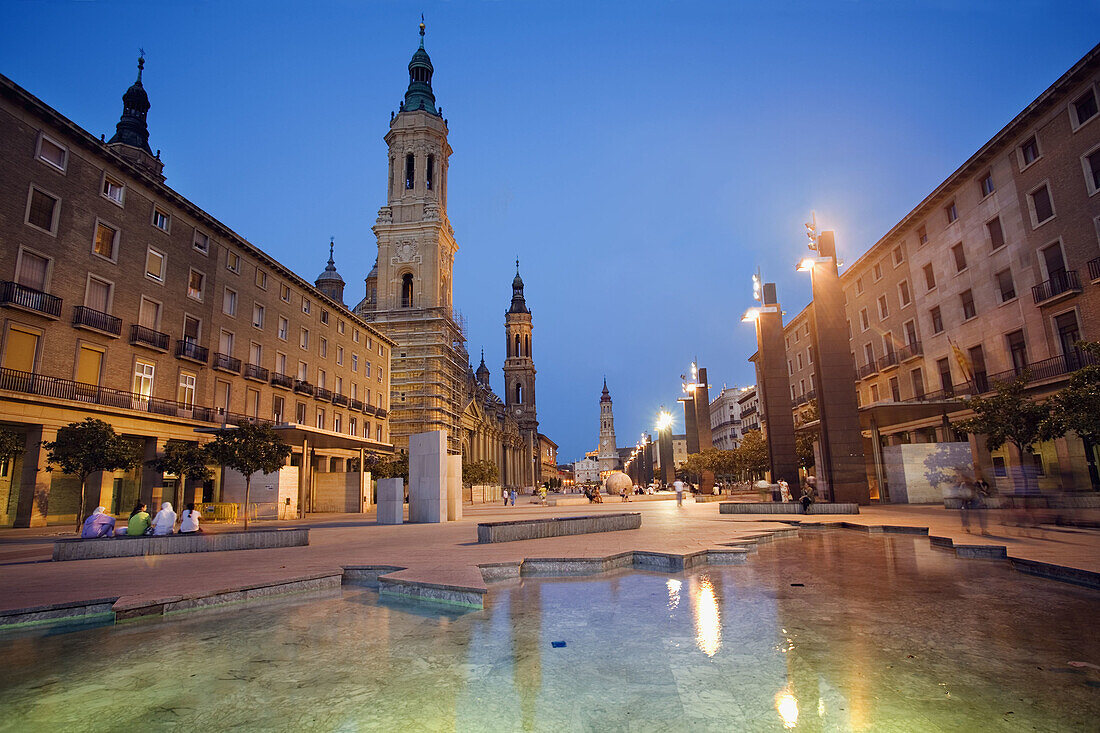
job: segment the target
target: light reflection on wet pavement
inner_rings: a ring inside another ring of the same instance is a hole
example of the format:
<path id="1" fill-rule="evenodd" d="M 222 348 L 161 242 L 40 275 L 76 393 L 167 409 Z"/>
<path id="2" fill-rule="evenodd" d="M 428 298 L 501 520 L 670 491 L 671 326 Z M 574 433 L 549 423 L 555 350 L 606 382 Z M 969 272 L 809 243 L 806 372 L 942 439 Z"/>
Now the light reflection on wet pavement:
<path id="1" fill-rule="evenodd" d="M 1093 629 L 1100 592 L 1014 573 L 1005 563 L 959 560 L 920 537 L 817 530 L 762 546 L 744 565 L 679 575 L 627 572 L 589 578 L 510 581 L 492 586 L 485 611 L 464 612 L 386 601 L 366 589 L 298 596 L 109 627 L 0 638 L 0 730 L 226 729 L 265 730 L 977 730 L 1083 730 L 1093 728 L 1100 706 L 1100 643 Z"/>

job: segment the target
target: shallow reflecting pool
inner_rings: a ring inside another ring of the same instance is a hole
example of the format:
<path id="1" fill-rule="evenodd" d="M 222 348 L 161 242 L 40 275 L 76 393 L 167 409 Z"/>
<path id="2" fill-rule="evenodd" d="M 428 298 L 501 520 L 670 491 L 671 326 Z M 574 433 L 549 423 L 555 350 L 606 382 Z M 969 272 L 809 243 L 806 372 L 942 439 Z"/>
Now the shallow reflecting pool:
<path id="1" fill-rule="evenodd" d="M 742 566 L 674 576 L 635 572 L 589 578 L 524 580 L 496 585 L 484 611 L 464 612 L 381 601 L 373 591 L 355 588 L 107 627 L 0 638 L 0 730 L 442 730 L 593 730 L 1094 730 L 1100 709 L 1100 635 L 1096 630 L 1099 592 L 1017 574 L 1002 563 L 960 560 L 929 546 L 926 538 L 819 531 L 765 545 Z"/>

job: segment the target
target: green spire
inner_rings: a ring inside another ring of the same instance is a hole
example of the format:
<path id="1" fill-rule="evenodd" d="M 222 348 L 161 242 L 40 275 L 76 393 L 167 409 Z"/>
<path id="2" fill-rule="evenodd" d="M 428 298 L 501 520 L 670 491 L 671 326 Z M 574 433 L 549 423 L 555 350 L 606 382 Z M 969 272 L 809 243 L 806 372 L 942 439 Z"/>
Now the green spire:
<path id="1" fill-rule="evenodd" d="M 419 27 L 420 43 L 408 66 L 410 79 L 404 102 L 401 108 L 401 112 L 423 110 L 434 115 L 439 115 L 435 105 L 435 99 L 431 84 L 431 80 L 434 70 L 430 58 L 424 48 L 425 25 L 422 17 L 422 21 Z"/>

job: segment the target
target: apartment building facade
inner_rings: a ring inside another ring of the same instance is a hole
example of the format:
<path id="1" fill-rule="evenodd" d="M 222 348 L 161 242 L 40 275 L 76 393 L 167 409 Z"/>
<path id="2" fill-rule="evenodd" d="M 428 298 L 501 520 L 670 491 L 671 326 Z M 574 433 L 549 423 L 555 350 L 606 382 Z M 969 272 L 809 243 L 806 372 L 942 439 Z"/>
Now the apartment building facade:
<path id="1" fill-rule="evenodd" d="M 717 397 L 710 404 L 710 416 L 713 446 L 721 450 L 732 450 L 739 444 L 742 433 L 742 425 L 740 409 L 738 398 L 751 387 L 728 387 L 724 386 Z"/>
<path id="2" fill-rule="evenodd" d="M 160 157 L 149 148 L 146 117 L 150 104 L 139 77 L 124 96 L 124 111 L 114 138 L 96 138 L 5 77 L 0 77 L 0 357 L 0 424 L 26 435 L 26 449 L 10 466 L 0 491 L 0 524 L 26 526 L 71 519 L 77 513 L 79 492 L 72 479 L 48 470 L 41 441 L 53 439 L 59 427 L 90 415 L 104 420 L 138 444 L 147 460 L 157 457 L 168 440 L 210 440 L 195 431 L 250 418 L 288 427 L 296 449 L 292 464 L 320 468 L 345 467 L 367 452 L 380 455 L 392 452 L 388 431 L 390 341 L 343 304 L 300 277 L 165 184 Z M 131 472 L 95 477 L 87 501 L 119 513 L 136 499 L 157 501 L 166 479 L 145 465 Z M 218 479 L 208 484 L 186 487 L 186 500 L 219 500 L 221 487 Z"/>
<path id="3" fill-rule="evenodd" d="M 889 483 L 878 448 L 916 443 L 970 443 L 973 465 L 968 470 L 1007 491 L 1013 489 L 1013 472 L 1033 471 L 1042 490 L 1073 490 L 1100 486 L 1097 449 L 1073 435 L 1037 445 L 1033 456 L 1017 456 L 1009 446 L 990 453 L 983 439 L 959 434 L 950 424 L 970 416 L 962 398 L 993 391 L 995 383 L 1028 371 L 1030 396 L 1042 400 L 1061 387 L 1086 357 L 1074 346 L 1079 340 L 1100 341 L 1100 50 L 1098 46 L 1052 85 L 841 274 L 862 426 L 867 437 L 868 477 L 889 500 Z M 800 342 L 812 320 L 812 303 L 785 327 L 795 410 L 805 398 L 803 370 L 812 355 Z"/>

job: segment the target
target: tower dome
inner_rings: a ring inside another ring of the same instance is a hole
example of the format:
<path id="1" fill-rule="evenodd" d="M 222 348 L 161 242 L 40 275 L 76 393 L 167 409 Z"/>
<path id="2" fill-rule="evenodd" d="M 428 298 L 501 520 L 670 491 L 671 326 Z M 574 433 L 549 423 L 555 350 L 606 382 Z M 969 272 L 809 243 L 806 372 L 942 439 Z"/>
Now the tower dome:
<path id="1" fill-rule="evenodd" d="M 422 110 L 434 115 L 439 115 L 435 105 L 435 99 L 431 84 L 434 69 L 429 56 L 424 47 L 425 25 L 423 19 L 419 27 L 420 41 L 419 47 L 412 57 L 408 66 L 410 82 L 401 108 L 402 112 Z"/>
<path id="2" fill-rule="evenodd" d="M 152 156 L 148 143 L 149 134 L 147 123 L 147 114 L 150 107 L 149 99 L 142 82 L 142 76 L 144 64 L 144 54 L 138 59 L 138 75 L 136 80 L 123 95 L 124 110 L 116 128 L 116 133 L 107 143 L 112 144 L 123 144 L 142 150 Z"/>
<path id="3" fill-rule="evenodd" d="M 531 313 L 526 305 L 524 294 L 524 284 L 519 272 L 519 261 L 517 258 L 516 263 L 517 271 L 512 284 L 513 294 L 511 304 L 508 313 Z"/>
<path id="4" fill-rule="evenodd" d="M 477 382 L 482 385 L 488 387 L 490 378 L 490 371 L 487 366 L 484 359 L 484 351 L 482 348 L 481 358 L 481 362 L 475 374 Z"/>
<path id="5" fill-rule="evenodd" d="M 318 277 L 315 281 L 315 285 L 321 292 L 339 303 L 343 304 L 343 290 L 346 283 L 336 270 L 333 255 L 334 245 L 334 241 L 330 241 L 330 255 L 325 269 Z"/>

